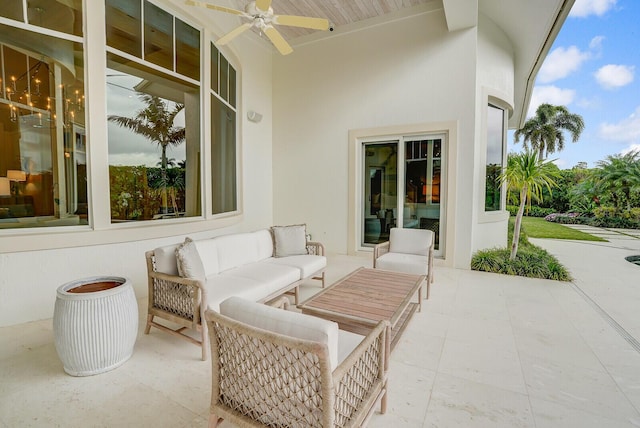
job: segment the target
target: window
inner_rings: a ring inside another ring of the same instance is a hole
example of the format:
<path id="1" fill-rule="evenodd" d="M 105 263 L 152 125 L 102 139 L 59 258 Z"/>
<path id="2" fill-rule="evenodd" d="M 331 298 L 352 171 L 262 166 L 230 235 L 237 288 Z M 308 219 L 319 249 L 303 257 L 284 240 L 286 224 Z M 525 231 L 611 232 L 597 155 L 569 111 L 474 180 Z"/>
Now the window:
<path id="1" fill-rule="evenodd" d="M 236 71 L 212 43 L 211 45 L 211 131 L 212 155 L 211 159 L 212 177 L 212 192 L 213 214 L 237 211 L 236 148 Z"/>
<path id="2" fill-rule="evenodd" d="M 88 141 L 85 132 L 84 48 L 80 37 L 59 38 L 0 24 L 0 163 L 0 228 L 15 228 L 88 224 L 87 185 L 87 161 L 86 152 Z M 58 3 L 47 9 L 39 7 L 44 1 L 28 1 L 28 23 L 77 35 L 77 28 L 82 11 Z M 0 14 L 23 21 L 22 3 L 11 2 Z M 64 23 L 58 22 L 61 15 L 69 19 Z M 42 16 L 33 16 L 36 12 Z"/>
<path id="3" fill-rule="evenodd" d="M 111 223 L 201 216 L 200 164 L 200 32 L 149 2 L 134 2 L 119 0 L 106 0 L 107 43 L 110 47 L 107 53 L 107 100 Z"/>
<path id="4" fill-rule="evenodd" d="M 22 0 L 2 0 L 2 6 L 0 9 L 0 16 L 44 28 L 76 36 L 83 36 L 83 31 L 82 10 L 80 1 L 27 0 L 26 2 Z M 25 21 L 25 11 L 27 19 Z M 27 9 L 23 9 L 25 5 Z"/>
<path id="5" fill-rule="evenodd" d="M 500 181 L 500 176 L 502 172 L 504 164 L 505 124 L 505 110 L 488 103 L 487 118 L 487 141 L 486 164 L 485 201 L 485 211 L 497 211 L 501 210 L 501 203 L 502 187 Z"/>

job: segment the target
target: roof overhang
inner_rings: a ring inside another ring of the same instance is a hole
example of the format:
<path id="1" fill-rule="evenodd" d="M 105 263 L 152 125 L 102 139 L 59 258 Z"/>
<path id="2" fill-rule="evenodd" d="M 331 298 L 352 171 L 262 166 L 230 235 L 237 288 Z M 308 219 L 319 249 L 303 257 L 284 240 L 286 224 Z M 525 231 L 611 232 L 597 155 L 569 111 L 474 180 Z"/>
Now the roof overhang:
<path id="1" fill-rule="evenodd" d="M 514 129 L 521 128 L 526 120 L 527 114 L 536 77 L 561 28 L 569 14 L 575 0 L 479 0 L 480 12 L 494 22 L 506 35 L 511 42 L 514 53 L 514 110 L 509 120 L 509 128 Z"/>

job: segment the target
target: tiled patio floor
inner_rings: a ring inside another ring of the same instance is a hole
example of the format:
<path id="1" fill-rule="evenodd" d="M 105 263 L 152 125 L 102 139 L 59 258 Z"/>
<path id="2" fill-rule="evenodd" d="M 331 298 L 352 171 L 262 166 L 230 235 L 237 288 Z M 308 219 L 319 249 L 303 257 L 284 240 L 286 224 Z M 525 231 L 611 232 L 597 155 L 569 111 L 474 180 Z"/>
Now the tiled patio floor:
<path id="1" fill-rule="evenodd" d="M 374 414 L 369 427 L 539 427 L 640 427 L 640 352 L 614 328 L 608 319 L 571 284 L 436 267 L 431 297 L 410 323 L 391 357 L 388 414 Z M 210 363 L 200 361 L 197 347 L 153 329 L 149 337 L 142 334 L 146 300 L 140 299 L 140 333 L 133 357 L 118 369 L 96 376 L 77 378 L 64 374 L 53 343 L 51 320 L 0 329 L 0 427 L 206 427 L 210 394 Z M 611 250 L 623 253 L 639 249 L 636 242 L 623 251 L 622 244 L 599 245 L 544 241 L 544 245 L 572 270 L 576 285 L 607 311 L 619 310 L 611 315 L 621 327 L 640 339 L 639 318 L 640 268 L 624 261 L 632 271 L 613 263 L 617 273 L 606 274 L 607 265 L 621 254 L 605 257 Z M 358 266 L 371 266 L 370 258 L 338 256 L 330 257 L 328 279 L 331 283 Z M 303 286 L 303 298 L 320 289 L 315 281 Z"/>

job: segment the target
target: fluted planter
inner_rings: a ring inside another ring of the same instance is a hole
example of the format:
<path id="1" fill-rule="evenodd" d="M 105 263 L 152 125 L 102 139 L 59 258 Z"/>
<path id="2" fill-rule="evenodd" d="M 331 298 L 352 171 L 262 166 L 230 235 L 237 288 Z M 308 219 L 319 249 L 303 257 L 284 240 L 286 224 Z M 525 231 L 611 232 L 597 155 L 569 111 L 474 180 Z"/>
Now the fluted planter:
<path id="1" fill-rule="evenodd" d="M 131 357 L 137 336 L 138 326 L 138 308 L 132 284 L 126 277 L 99 276 L 74 281 L 58 287 L 54 311 L 53 326 L 56 350 L 63 364 L 65 372 L 73 376 L 90 376 L 111 370 L 121 365 Z"/>

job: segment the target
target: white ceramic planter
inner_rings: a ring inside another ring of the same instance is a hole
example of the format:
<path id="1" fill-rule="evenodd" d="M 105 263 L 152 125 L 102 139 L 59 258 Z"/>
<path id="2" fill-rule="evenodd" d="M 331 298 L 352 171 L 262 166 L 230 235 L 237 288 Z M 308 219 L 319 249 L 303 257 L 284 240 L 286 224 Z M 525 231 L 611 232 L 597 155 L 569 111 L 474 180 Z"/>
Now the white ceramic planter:
<path id="1" fill-rule="evenodd" d="M 99 276 L 74 281 L 58 287 L 54 312 L 53 325 L 56 350 L 63 364 L 65 372 L 74 376 L 85 376 L 99 374 L 113 369 L 121 365 L 131 357 L 138 332 L 138 308 L 132 284 L 126 277 Z M 113 288 L 100 291 L 77 292 L 75 291 L 89 289 L 99 283 L 112 283 Z"/>

